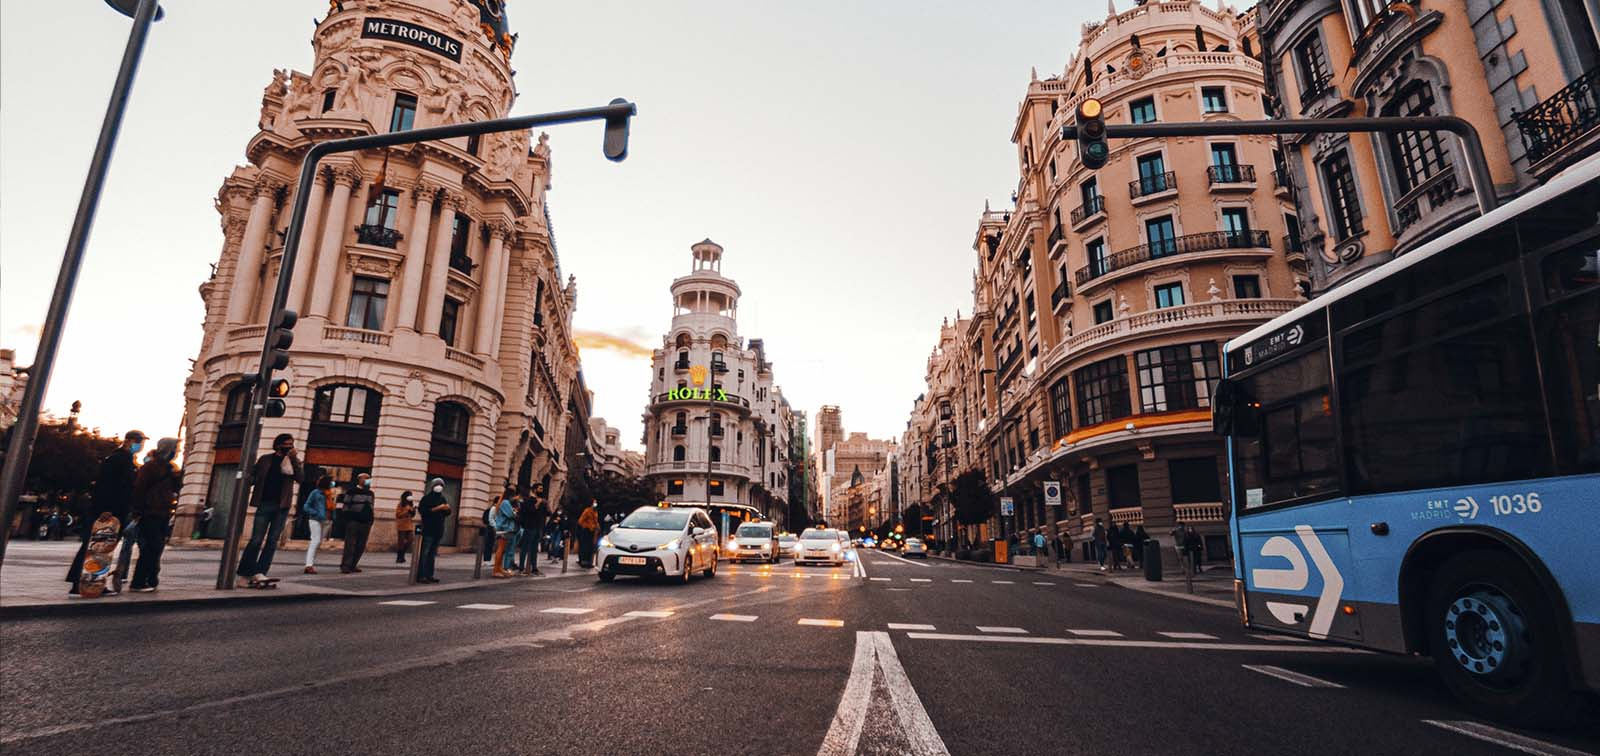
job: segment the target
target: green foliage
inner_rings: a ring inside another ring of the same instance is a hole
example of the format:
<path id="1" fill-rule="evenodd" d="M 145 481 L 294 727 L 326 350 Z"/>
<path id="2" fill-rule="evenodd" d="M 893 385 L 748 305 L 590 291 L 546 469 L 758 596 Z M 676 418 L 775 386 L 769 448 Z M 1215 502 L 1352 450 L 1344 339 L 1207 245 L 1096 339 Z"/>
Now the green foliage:
<path id="1" fill-rule="evenodd" d="M 584 484 L 587 494 L 583 500 L 585 504 L 592 498 L 597 502 L 602 515 L 625 515 L 638 507 L 656 503 L 654 493 L 644 480 L 636 478 L 629 478 L 614 472 L 607 472 L 585 479 Z"/>
<path id="2" fill-rule="evenodd" d="M 43 493 L 52 491 L 71 492 L 88 491 L 98 473 L 99 462 L 120 444 L 120 440 L 102 436 L 95 430 L 85 429 L 70 418 L 66 420 L 47 419 L 39 426 L 25 483 L 26 490 Z M 13 428 L 7 429 L 2 445 L 8 450 Z"/>
<path id="3" fill-rule="evenodd" d="M 951 496 L 955 511 L 956 520 L 963 525 L 977 525 L 988 521 L 998 509 L 998 499 L 989 488 L 985 473 L 978 468 L 963 473 L 955 479 Z"/>

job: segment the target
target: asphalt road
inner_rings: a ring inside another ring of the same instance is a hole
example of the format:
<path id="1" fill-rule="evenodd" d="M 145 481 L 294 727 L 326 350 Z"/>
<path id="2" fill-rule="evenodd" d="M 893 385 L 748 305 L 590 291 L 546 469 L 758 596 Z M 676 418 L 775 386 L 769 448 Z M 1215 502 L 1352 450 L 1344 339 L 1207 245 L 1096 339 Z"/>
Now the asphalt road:
<path id="1" fill-rule="evenodd" d="M 147 612 L 114 617 L 19 620 L 0 624 L 0 750 L 7 754 L 376 754 L 878 753 L 1023 754 L 1431 753 L 1600 752 L 1600 727 L 1560 735 L 1495 728 L 1458 710 L 1434 680 L 1428 662 L 1246 634 L 1228 610 L 1123 589 L 1067 574 L 1018 572 L 941 562 L 913 563 L 869 552 L 861 569 L 723 564 L 720 575 L 683 586 L 624 580 L 602 585 L 583 578 L 533 583 L 515 581 L 408 601 L 360 599 Z"/>

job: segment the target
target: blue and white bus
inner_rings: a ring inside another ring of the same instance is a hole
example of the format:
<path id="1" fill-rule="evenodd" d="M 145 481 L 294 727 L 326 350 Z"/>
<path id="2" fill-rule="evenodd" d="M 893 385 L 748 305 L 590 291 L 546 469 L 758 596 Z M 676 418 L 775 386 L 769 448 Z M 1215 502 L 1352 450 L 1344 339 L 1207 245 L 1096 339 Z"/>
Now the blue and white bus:
<path id="1" fill-rule="evenodd" d="M 1229 441 L 1236 603 L 1246 626 L 1390 652 L 1431 655 L 1450 691 L 1483 714 L 1532 725 L 1573 719 L 1600 685 L 1600 158 L 1592 158 L 1487 214 L 1227 343 L 1223 380 L 1214 399 L 1214 425 Z"/>

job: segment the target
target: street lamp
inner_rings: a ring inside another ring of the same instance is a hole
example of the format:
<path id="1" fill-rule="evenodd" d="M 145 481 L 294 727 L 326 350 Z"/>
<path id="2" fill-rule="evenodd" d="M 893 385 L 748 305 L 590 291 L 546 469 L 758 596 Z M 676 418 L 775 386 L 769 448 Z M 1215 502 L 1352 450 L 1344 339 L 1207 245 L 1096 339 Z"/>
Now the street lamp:
<path id="1" fill-rule="evenodd" d="M 156 0 L 106 0 L 109 6 L 133 19 L 132 25 L 70 233 L 50 305 L 43 323 L 33 365 L 28 370 L 29 379 L 26 385 L 3 469 L 0 473 L 0 565 L 9 539 L 10 519 L 24 482 L 31 458 L 44 394 L 50 379 L 65 322 L 115 143 L 118 135 L 132 85 L 144 48 L 150 25 L 164 15 Z"/>

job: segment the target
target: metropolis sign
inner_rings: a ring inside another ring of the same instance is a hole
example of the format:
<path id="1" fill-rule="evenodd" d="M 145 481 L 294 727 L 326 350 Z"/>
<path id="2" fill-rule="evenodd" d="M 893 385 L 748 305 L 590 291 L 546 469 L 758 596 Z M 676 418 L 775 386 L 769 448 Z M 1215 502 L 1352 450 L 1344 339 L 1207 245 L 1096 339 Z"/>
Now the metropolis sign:
<path id="1" fill-rule="evenodd" d="M 380 18 L 366 18 L 363 24 L 361 38 L 390 40 L 427 50 L 443 56 L 457 63 L 461 60 L 462 46 L 459 40 L 435 31 L 403 21 Z"/>

